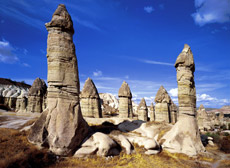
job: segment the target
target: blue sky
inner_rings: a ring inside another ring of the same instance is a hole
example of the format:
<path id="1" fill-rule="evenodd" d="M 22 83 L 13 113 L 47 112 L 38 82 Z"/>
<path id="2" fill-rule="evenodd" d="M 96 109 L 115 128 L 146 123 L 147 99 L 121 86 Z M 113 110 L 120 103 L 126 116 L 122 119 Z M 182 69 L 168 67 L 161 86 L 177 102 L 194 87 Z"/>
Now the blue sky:
<path id="1" fill-rule="evenodd" d="M 46 57 L 47 33 L 44 24 L 50 21 L 53 13 L 60 3 L 64 3 L 72 18 L 75 30 L 74 39 L 79 68 L 81 88 L 88 77 L 92 78 L 100 92 L 108 92 L 116 95 L 124 79 L 129 84 L 133 95 L 133 100 L 138 103 L 142 97 L 145 97 L 148 105 L 153 101 L 157 91 L 162 84 L 170 94 L 175 103 L 177 103 L 177 92 L 176 71 L 173 65 L 177 57 L 182 50 L 185 43 L 190 45 L 193 53 L 196 65 L 195 79 L 197 92 L 197 105 L 203 104 L 207 107 L 220 107 L 224 105 L 230 105 L 230 9 L 230 0 L 134 0 L 68 0 L 64 1 L 52 0 L 0 0 L 0 77 L 9 78 L 19 81 L 25 81 L 31 85 L 36 77 L 47 79 L 47 61 Z"/>

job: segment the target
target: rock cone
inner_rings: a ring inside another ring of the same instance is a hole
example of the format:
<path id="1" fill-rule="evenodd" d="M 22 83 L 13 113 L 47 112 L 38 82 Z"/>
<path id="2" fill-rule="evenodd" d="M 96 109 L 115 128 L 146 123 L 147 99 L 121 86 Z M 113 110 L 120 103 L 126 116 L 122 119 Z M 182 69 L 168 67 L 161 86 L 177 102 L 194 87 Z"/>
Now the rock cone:
<path id="1" fill-rule="evenodd" d="M 201 142 L 201 141 L 196 118 L 196 92 L 195 87 L 194 76 L 195 66 L 192 52 L 189 46 L 185 44 L 184 48 L 177 58 L 175 65 L 177 72 L 178 93 L 179 107 L 179 118 L 176 124 L 172 128 L 172 129 L 163 136 L 161 140 L 164 141 L 162 147 L 172 152 L 184 153 L 191 156 L 196 155 L 201 152 L 205 151 L 205 149 Z"/>
<path id="2" fill-rule="evenodd" d="M 60 4 L 53 15 L 51 22 L 47 23 L 46 26 L 48 32 L 47 49 L 48 75 L 48 84 L 47 107 L 46 109 L 32 127 L 28 138 L 30 142 L 40 145 L 48 145 L 51 151 L 58 155 L 71 155 L 85 138 L 88 134 L 89 128 L 82 116 L 80 105 L 79 96 L 80 90 L 79 86 L 78 67 L 75 52 L 75 47 L 73 41 L 73 32 L 74 34 L 73 24 L 70 16 L 66 9 L 65 5 Z"/>
<path id="3" fill-rule="evenodd" d="M 81 102 L 80 100 L 82 115 L 85 117 L 90 117 L 101 118 L 102 116 L 102 111 L 101 107 L 100 98 L 96 87 L 92 79 L 88 78 L 85 83 L 85 84 L 81 93 Z"/>
<path id="4" fill-rule="evenodd" d="M 155 98 L 155 104 L 156 102 L 155 109 L 155 114 L 156 116 L 155 121 L 165 121 L 169 123 L 171 123 L 171 115 L 170 106 L 172 102 L 172 101 L 166 90 L 163 86 L 161 86 L 158 91 Z"/>
<path id="5" fill-rule="evenodd" d="M 147 121 L 148 119 L 148 115 L 147 117 L 148 113 L 148 110 L 145 99 L 143 97 L 138 107 L 138 120 L 139 120 Z"/>
<path id="6" fill-rule="evenodd" d="M 41 113 L 44 109 L 43 103 L 44 103 L 46 96 L 47 88 L 46 84 L 43 79 L 37 78 L 36 78 L 31 87 L 29 90 L 28 95 L 28 101 L 27 112 L 30 112 L 35 113 L 33 112 Z"/>
<path id="7" fill-rule="evenodd" d="M 131 101 L 132 97 L 132 94 L 130 90 L 129 85 L 124 81 L 121 86 L 121 88 L 120 88 L 118 93 L 119 99 L 119 117 L 122 118 L 131 118 L 133 117 L 132 100 Z"/>

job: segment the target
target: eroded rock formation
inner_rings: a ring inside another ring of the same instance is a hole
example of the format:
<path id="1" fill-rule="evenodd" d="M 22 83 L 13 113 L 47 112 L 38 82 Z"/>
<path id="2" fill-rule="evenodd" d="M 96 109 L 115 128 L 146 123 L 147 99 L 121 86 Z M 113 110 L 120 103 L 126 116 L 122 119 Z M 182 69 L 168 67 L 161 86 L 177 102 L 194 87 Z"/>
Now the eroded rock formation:
<path id="1" fill-rule="evenodd" d="M 28 138 L 30 142 L 40 145 L 48 144 L 50 150 L 58 155 L 71 155 L 85 138 L 88 134 L 89 128 L 82 116 L 80 105 L 79 94 L 80 92 L 77 59 L 75 53 L 75 47 L 73 41 L 73 37 L 74 31 L 71 17 L 67 11 L 65 5 L 60 4 L 54 13 L 52 19 L 49 23 L 46 23 L 46 28 L 48 32 L 47 49 L 48 75 L 48 84 L 47 105 L 46 109 L 32 127 Z"/>
<path id="2" fill-rule="evenodd" d="M 86 81 L 80 96 L 81 98 L 80 102 L 81 106 L 82 115 L 85 117 L 90 117 L 101 118 L 102 116 L 102 112 L 100 98 L 96 87 L 92 80 L 93 79 L 88 78 Z"/>
<path id="3" fill-rule="evenodd" d="M 171 119 L 170 106 L 172 102 L 171 99 L 166 90 L 163 86 L 161 86 L 158 91 L 155 97 L 155 104 L 156 102 L 155 109 L 155 121 L 166 121 L 167 123 L 171 123 Z"/>
<path id="4" fill-rule="evenodd" d="M 119 101 L 119 117 L 122 118 L 131 118 L 133 117 L 132 104 L 132 94 L 130 90 L 129 85 L 124 81 L 121 86 L 121 88 L 120 88 L 118 93 Z"/>
<path id="5" fill-rule="evenodd" d="M 45 81 L 39 78 L 36 78 L 33 83 L 30 89 L 29 88 L 28 99 L 27 112 L 33 112 L 31 113 L 37 112 L 35 113 L 40 113 L 45 109 L 44 104 L 44 102 L 46 98 L 47 87 Z"/>
<path id="6" fill-rule="evenodd" d="M 201 141 L 196 118 L 196 92 L 195 87 L 194 76 L 195 66 L 192 52 L 189 46 L 185 44 L 184 48 L 177 58 L 175 65 L 177 72 L 178 93 L 179 109 L 179 118 L 176 124 L 172 128 L 169 132 L 168 132 L 162 137 L 163 147 L 164 148 L 169 151 L 172 152 L 184 153 L 188 155 L 196 155 L 201 152 L 205 151 L 205 149 L 201 142 Z"/>
<path id="7" fill-rule="evenodd" d="M 150 121 L 155 121 L 155 108 L 152 102 L 150 106 L 149 115 Z"/>
<path id="8" fill-rule="evenodd" d="M 145 99 L 143 97 L 138 107 L 138 120 L 140 120 L 147 121 L 148 119 L 148 110 Z"/>

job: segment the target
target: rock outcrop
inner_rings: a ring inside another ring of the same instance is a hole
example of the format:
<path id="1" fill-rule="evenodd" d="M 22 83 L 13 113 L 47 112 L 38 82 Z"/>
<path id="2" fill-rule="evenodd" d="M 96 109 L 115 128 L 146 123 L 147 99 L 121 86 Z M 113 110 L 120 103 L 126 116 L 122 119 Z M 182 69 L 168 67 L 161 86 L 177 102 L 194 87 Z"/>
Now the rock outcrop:
<path id="1" fill-rule="evenodd" d="M 105 116 L 117 115 L 118 113 L 119 102 L 117 98 L 113 95 L 109 93 L 99 93 L 99 94 L 101 101 L 102 114 L 103 118 Z"/>
<path id="2" fill-rule="evenodd" d="M 5 107 L 7 109 L 14 111 L 18 111 L 18 107 L 20 103 L 19 103 L 21 100 L 23 96 L 26 102 L 27 100 L 28 89 L 30 88 L 30 85 L 26 84 L 23 82 L 18 82 L 10 80 L 11 79 L 0 78 L 0 105 Z M 23 110 L 25 110 L 24 108 Z"/>
<path id="3" fill-rule="evenodd" d="M 170 106 L 172 102 L 172 101 L 169 95 L 166 90 L 163 86 L 161 86 L 158 91 L 155 97 L 155 121 L 166 121 L 167 123 L 171 123 L 171 115 Z"/>
<path id="4" fill-rule="evenodd" d="M 28 99 L 27 112 L 37 113 L 41 113 L 45 108 L 44 103 L 46 98 L 47 88 L 45 81 L 39 78 L 36 78 L 33 83 L 30 89 L 29 88 Z"/>
<path id="5" fill-rule="evenodd" d="M 149 115 L 150 121 L 155 121 L 155 108 L 152 102 L 150 106 Z"/>
<path id="6" fill-rule="evenodd" d="M 174 104 L 173 100 L 170 106 L 170 111 L 171 119 L 171 123 L 173 123 L 173 124 L 177 122 L 178 118 L 178 109 L 176 105 L 177 104 Z"/>
<path id="7" fill-rule="evenodd" d="M 140 120 L 147 121 L 148 119 L 148 110 L 145 99 L 143 97 L 138 107 L 138 120 Z"/>
<path id="8" fill-rule="evenodd" d="M 208 119 L 208 115 L 202 103 L 197 111 L 197 119 L 199 130 L 204 131 L 204 130 L 209 129 L 209 128 L 208 129 L 206 124 L 206 123 Z"/>
<path id="9" fill-rule="evenodd" d="M 72 155 L 76 150 L 76 149 L 87 136 L 89 131 L 89 127 L 85 120 L 84 120 L 81 112 L 79 96 L 80 91 L 77 60 L 75 53 L 75 47 L 73 41 L 73 37 L 74 31 L 71 17 L 67 11 L 65 5 L 60 4 L 54 13 L 52 19 L 49 23 L 46 23 L 46 28 L 48 32 L 47 49 L 48 75 L 48 84 L 47 107 L 40 117 L 31 128 L 28 138 L 29 141 L 38 145 L 48 145 L 51 151 L 58 155 Z"/>
<path id="10" fill-rule="evenodd" d="M 132 94 L 130 90 L 129 85 L 124 81 L 121 86 L 121 88 L 120 88 L 118 93 L 119 101 L 119 117 L 122 118 L 131 118 L 133 117 L 132 104 Z"/>
<path id="11" fill-rule="evenodd" d="M 100 99 L 97 89 L 92 79 L 88 78 L 86 81 L 80 96 L 81 100 L 80 101 L 81 109 L 83 117 L 88 117 L 101 118 L 102 116 L 101 102 Z"/>
<path id="12" fill-rule="evenodd" d="M 162 147 L 171 152 L 183 153 L 191 156 L 195 155 L 206 150 L 202 144 L 198 128 L 196 117 L 196 92 L 195 87 L 194 76 L 195 66 L 192 52 L 189 46 L 185 44 L 184 48 L 177 58 L 175 65 L 177 72 L 178 93 L 179 109 L 179 118 L 176 124 L 172 128 L 172 129 L 163 136 L 161 140 L 163 142 Z"/>

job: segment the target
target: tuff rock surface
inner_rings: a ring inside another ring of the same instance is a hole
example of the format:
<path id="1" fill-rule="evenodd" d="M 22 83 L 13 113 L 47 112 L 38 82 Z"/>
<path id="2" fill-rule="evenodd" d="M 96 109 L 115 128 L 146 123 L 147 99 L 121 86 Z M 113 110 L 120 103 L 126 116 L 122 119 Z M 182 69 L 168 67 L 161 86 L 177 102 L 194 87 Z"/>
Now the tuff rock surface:
<path id="1" fill-rule="evenodd" d="M 132 100 L 131 101 L 132 97 L 132 94 L 130 90 L 129 85 L 124 81 L 121 86 L 118 93 L 119 101 L 119 117 L 122 118 L 131 118 L 133 117 Z"/>
<path id="2" fill-rule="evenodd" d="M 81 109 L 83 117 L 88 117 L 101 118 L 102 116 L 101 102 L 100 99 L 97 89 L 92 79 L 88 78 L 85 82 L 85 84 L 81 93 L 80 98 Z"/>
<path id="3" fill-rule="evenodd" d="M 77 59 L 75 53 L 75 47 L 73 41 L 73 32 L 74 34 L 73 24 L 70 16 L 66 9 L 65 5 L 60 4 L 54 13 L 52 19 L 49 23 L 46 23 L 46 28 L 48 32 L 47 49 L 48 75 L 48 84 L 47 107 L 40 117 L 31 128 L 28 138 L 29 141 L 38 145 L 48 145 L 51 151 L 58 155 L 71 155 L 86 137 L 88 135 L 89 129 L 88 125 L 85 121 L 82 116 L 80 105 L 79 94 L 80 92 Z"/>
<path id="4" fill-rule="evenodd" d="M 143 97 L 138 107 L 138 119 L 140 120 L 147 121 L 148 119 L 148 110 L 145 99 Z"/>
<path id="5" fill-rule="evenodd" d="M 39 78 L 36 78 L 33 83 L 30 89 L 29 90 L 28 95 L 28 99 L 27 112 L 37 113 L 41 113 L 45 108 L 45 104 L 46 98 L 47 87 L 45 81 Z M 23 100 L 22 101 L 23 103 Z"/>
<path id="6" fill-rule="evenodd" d="M 192 52 L 189 46 L 185 44 L 184 48 L 177 58 L 175 65 L 177 72 L 178 93 L 179 107 L 179 118 L 176 124 L 172 128 L 172 129 L 163 136 L 161 140 L 162 140 L 163 144 L 162 143 L 163 148 L 171 152 L 184 153 L 191 156 L 196 155 L 201 152 L 203 152 L 206 150 L 202 144 L 198 128 L 196 117 L 196 92 L 195 87 L 194 76 L 195 66 Z"/>
<path id="7" fill-rule="evenodd" d="M 166 90 L 163 86 L 161 86 L 158 91 L 155 97 L 155 121 L 166 121 L 167 123 L 171 123 L 171 115 L 170 106 L 172 102 L 172 101 L 169 95 Z"/>

